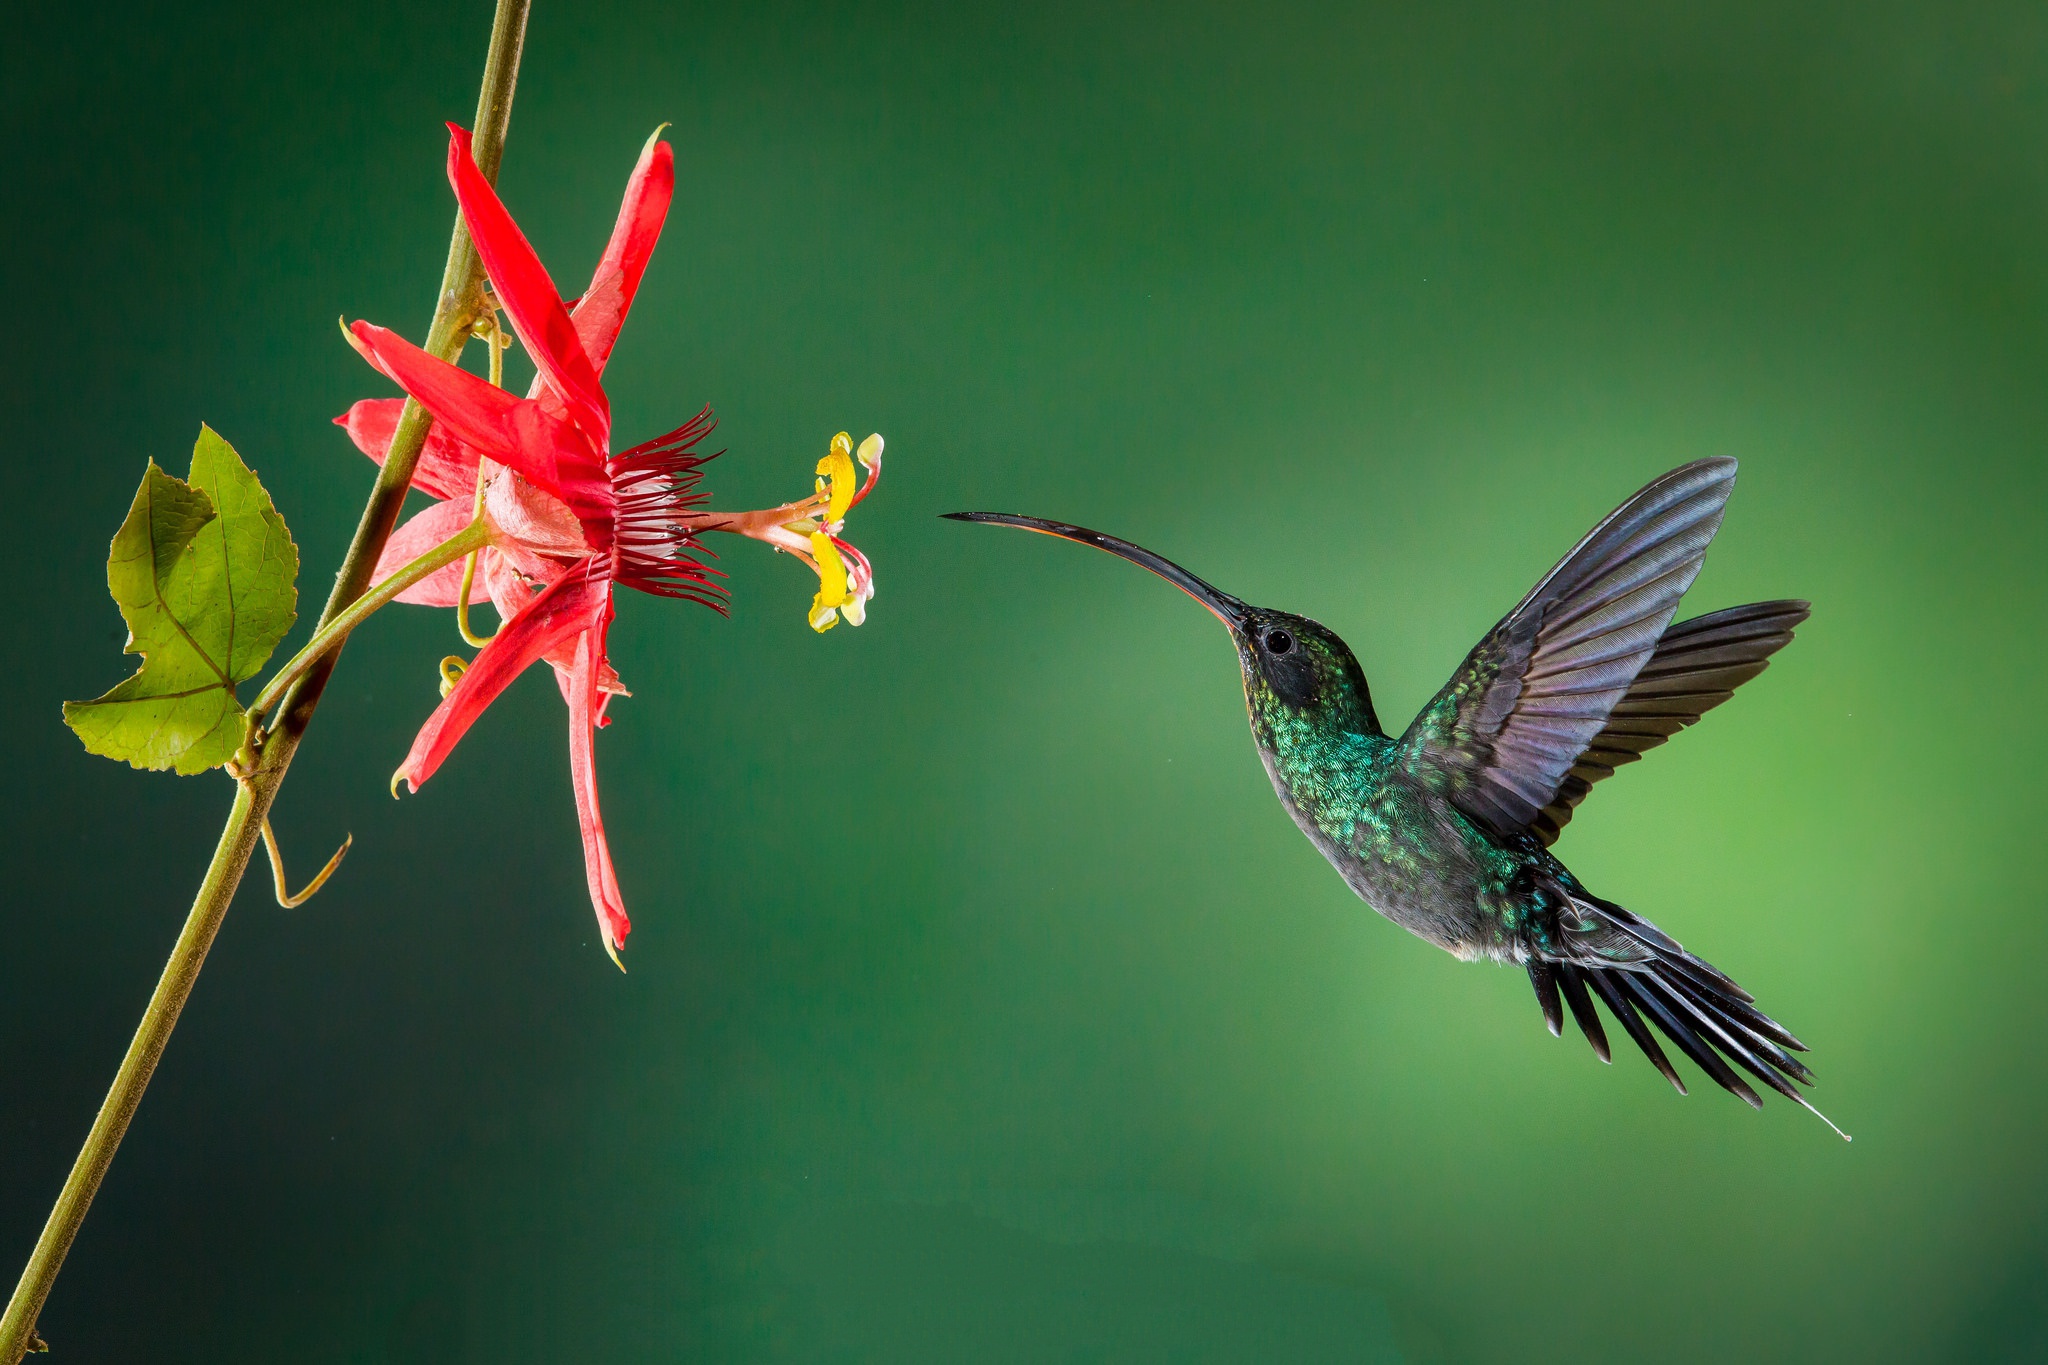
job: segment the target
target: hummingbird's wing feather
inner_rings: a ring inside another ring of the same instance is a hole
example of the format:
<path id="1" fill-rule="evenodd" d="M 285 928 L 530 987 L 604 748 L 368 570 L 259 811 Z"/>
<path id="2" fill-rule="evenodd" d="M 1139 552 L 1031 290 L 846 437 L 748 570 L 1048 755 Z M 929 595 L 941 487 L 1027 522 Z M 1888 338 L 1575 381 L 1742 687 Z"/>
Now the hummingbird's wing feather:
<path id="1" fill-rule="evenodd" d="M 1737 462 L 1726 458 L 1695 461 L 1656 479 L 1594 528 L 1480 643 L 1402 738 L 1404 755 L 1412 766 L 1433 766 L 1451 777 L 1451 798 L 1461 809 L 1505 835 L 1524 830 L 1550 805 L 1573 766 L 1602 729 L 1652 653 L 1698 569 L 1733 487 Z"/>
<path id="2" fill-rule="evenodd" d="M 1784 600 L 1734 607 L 1669 626 L 1604 726 L 1578 758 L 1551 801 L 1530 824 L 1545 845 L 1554 842 L 1594 783 L 1632 762 L 1731 697 L 1735 688 L 1764 671 L 1771 655 L 1791 641 L 1794 628 L 1810 615 L 1809 602 Z"/>

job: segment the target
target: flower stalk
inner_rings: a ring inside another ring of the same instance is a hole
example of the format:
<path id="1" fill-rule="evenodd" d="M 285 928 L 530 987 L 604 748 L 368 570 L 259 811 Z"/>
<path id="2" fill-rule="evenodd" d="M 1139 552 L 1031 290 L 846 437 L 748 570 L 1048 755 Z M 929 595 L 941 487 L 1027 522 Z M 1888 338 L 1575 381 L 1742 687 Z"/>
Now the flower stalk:
<path id="1" fill-rule="evenodd" d="M 300 678 L 333 652 L 362 621 L 415 584 L 449 564 L 478 554 L 488 540 L 489 524 L 480 517 L 452 537 L 413 560 L 371 588 L 322 625 L 311 640 L 268 682 L 248 710 L 252 735 L 262 719 Z"/>
<path id="2" fill-rule="evenodd" d="M 269 811 L 337 659 L 345 630 L 303 664 L 273 700 L 279 719 L 238 779 L 234 800 L 211 862 L 144 1015 L 0 1321 L 0 1365 L 18 1365 L 27 1351 L 47 1349 L 36 1330 L 37 1319 L 148 1084 L 263 832 Z M 316 641 L 343 617 L 364 594 L 397 520 L 433 418 L 417 402 L 407 402 L 316 631 Z M 503 149 L 528 15 L 529 0 L 498 0 L 474 127 L 474 162 L 487 180 L 495 181 Z M 487 309 L 482 264 L 464 221 L 458 215 L 425 350 L 440 359 L 453 361 Z"/>

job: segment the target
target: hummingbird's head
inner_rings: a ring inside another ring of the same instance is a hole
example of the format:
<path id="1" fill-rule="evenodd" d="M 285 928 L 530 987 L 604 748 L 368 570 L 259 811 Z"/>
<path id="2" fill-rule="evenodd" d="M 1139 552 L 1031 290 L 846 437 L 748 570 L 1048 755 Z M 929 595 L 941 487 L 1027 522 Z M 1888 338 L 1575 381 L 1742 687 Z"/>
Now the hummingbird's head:
<path id="1" fill-rule="evenodd" d="M 1363 670 L 1352 651 L 1333 631 L 1310 618 L 1269 609 L 1247 608 L 1231 629 L 1239 653 L 1248 704 L 1255 720 L 1271 723 L 1289 715 L 1366 734 L 1380 733 Z"/>
<path id="2" fill-rule="evenodd" d="M 1286 716 L 1370 734 L 1380 733 L 1363 672 L 1351 650 L 1334 632 L 1309 618 L 1250 605 L 1220 590 L 1165 558 L 1125 540 L 1066 523 L 1012 514 L 970 512 L 947 514 L 951 519 L 1014 526 L 1090 545 L 1142 566 L 1177 586 L 1215 615 L 1230 631 L 1239 654 L 1248 705 L 1255 724 L 1267 729 Z"/>

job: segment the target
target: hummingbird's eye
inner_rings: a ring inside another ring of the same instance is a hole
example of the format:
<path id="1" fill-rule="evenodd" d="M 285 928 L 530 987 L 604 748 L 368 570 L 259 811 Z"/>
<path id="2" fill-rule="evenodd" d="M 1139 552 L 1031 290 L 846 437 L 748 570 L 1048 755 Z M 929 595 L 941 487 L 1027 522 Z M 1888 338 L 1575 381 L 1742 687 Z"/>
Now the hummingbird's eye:
<path id="1" fill-rule="evenodd" d="M 1264 643 L 1268 651 L 1275 655 L 1284 655 L 1292 649 L 1294 642 L 1292 636 L 1283 629 L 1273 629 L 1266 634 Z"/>

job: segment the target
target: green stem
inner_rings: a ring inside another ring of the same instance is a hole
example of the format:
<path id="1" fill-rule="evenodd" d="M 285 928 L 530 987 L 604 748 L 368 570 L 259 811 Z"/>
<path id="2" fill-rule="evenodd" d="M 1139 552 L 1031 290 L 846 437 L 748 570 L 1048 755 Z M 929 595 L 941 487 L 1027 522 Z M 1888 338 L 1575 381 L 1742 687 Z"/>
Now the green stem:
<path id="1" fill-rule="evenodd" d="M 0 1365 L 17 1365 L 32 1345 L 41 1348 L 36 1321 L 175 1025 L 260 837 L 260 831 L 340 651 L 331 648 L 312 662 L 284 696 L 279 717 L 254 769 L 243 777 L 211 863 L 137 1031 L 0 1321 Z M 321 628 L 335 621 L 365 591 L 395 524 L 432 420 L 416 402 L 408 400 L 323 614 Z M 498 0 L 476 117 L 473 153 L 486 179 L 497 179 L 531 0 Z M 470 326 L 483 310 L 484 272 L 466 228 L 458 215 L 425 349 L 446 361 L 457 358 Z"/>
<path id="2" fill-rule="evenodd" d="M 252 726 L 258 722 L 300 677 L 327 656 L 367 617 L 439 569 L 480 551 L 488 540 L 488 523 L 478 518 L 454 536 L 398 569 L 320 627 L 312 639 L 269 681 L 248 710 Z"/>

